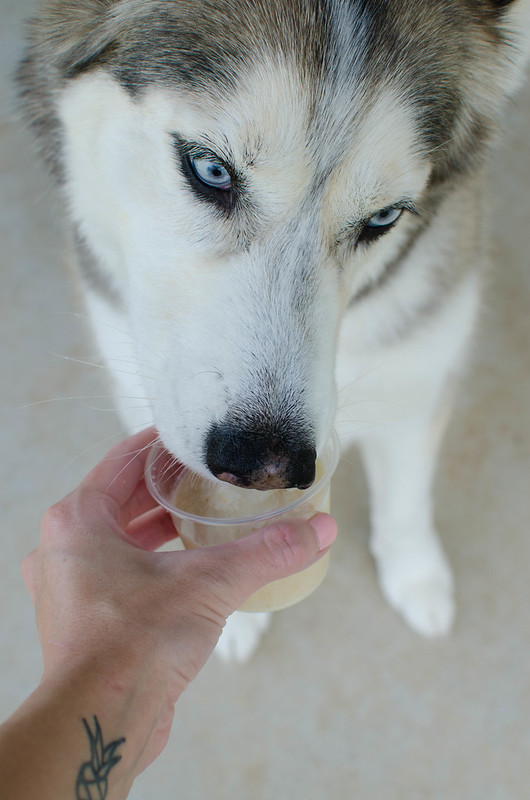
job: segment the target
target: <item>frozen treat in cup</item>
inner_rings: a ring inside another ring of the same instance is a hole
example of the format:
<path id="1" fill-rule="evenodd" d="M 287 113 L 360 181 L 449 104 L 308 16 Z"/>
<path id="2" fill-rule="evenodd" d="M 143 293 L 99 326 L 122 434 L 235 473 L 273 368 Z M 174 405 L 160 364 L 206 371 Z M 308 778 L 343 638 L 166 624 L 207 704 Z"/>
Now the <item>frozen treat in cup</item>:
<path id="1" fill-rule="evenodd" d="M 183 543 L 187 549 L 198 547 L 219 545 L 245 536 L 280 519 L 296 518 L 309 520 L 319 512 L 330 512 L 330 481 L 338 463 L 339 445 L 337 434 L 333 431 L 317 458 L 315 482 L 307 489 L 277 489 L 264 491 L 238 487 L 215 479 L 204 478 L 177 463 L 172 455 L 159 443 L 152 447 L 147 459 L 145 473 L 147 487 L 157 502 L 169 511 Z M 329 552 L 311 566 L 295 574 L 268 584 L 253 594 L 240 609 L 248 612 L 272 611 L 287 607 L 304 599 L 319 586 L 326 574 L 329 564 Z"/>

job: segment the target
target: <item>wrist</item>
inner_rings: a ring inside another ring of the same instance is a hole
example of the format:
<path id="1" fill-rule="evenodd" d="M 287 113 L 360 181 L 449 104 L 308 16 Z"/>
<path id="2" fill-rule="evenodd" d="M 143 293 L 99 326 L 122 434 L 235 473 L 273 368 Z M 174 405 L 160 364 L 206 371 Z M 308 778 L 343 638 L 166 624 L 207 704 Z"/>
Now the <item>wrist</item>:
<path id="1" fill-rule="evenodd" d="M 84 764 L 91 758 L 91 744 L 87 726 L 94 732 L 97 725 L 102 732 L 103 743 L 105 747 L 124 738 L 115 755 L 120 757 L 109 777 L 109 786 L 126 788 L 128 793 L 135 777 L 157 757 L 167 742 L 173 715 L 173 704 L 169 699 L 162 680 L 149 666 L 149 659 L 141 659 L 130 653 L 114 648 L 107 648 L 97 653 L 46 669 L 38 687 L 22 707 L 27 714 L 43 718 L 52 718 L 75 739 L 77 756 L 72 755 L 72 764 Z M 109 792 L 109 799 L 115 796 Z"/>
<path id="2" fill-rule="evenodd" d="M 54 643 L 54 649 L 43 647 L 45 665 L 39 689 L 56 688 L 62 685 L 73 684 L 84 689 L 86 693 L 106 695 L 118 706 L 121 702 L 135 705 L 142 703 L 147 707 L 155 709 L 167 699 L 174 704 L 186 686 L 172 686 L 164 668 L 166 664 L 157 642 L 157 637 L 141 631 L 122 628 L 121 635 L 103 636 L 97 641 L 85 639 L 81 647 L 77 643 L 67 647 L 61 643 Z"/>
<path id="3" fill-rule="evenodd" d="M 90 677 L 76 671 L 58 680 L 47 678 L 0 728 L 0 781 L 8 796 L 14 800 L 69 800 L 73 797 L 92 797 L 94 791 L 111 800 L 123 800 L 128 796 L 135 777 L 141 769 L 141 760 L 147 746 L 147 738 L 140 725 L 135 721 L 134 700 L 132 709 L 126 707 L 131 697 L 129 693 L 103 692 L 100 686 L 93 687 Z"/>

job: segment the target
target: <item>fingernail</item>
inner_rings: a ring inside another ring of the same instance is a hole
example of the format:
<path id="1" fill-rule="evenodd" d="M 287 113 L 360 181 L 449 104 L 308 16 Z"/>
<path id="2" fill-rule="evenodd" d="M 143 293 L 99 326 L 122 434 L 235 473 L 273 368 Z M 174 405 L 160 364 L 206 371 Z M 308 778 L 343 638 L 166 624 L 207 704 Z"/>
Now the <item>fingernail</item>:
<path id="1" fill-rule="evenodd" d="M 310 520 L 310 524 L 316 532 L 321 550 L 325 549 L 332 544 L 336 537 L 337 533 L 337 526 L 335 520 L 328 514 L 321 514 L 323 513 L 317 515 Z"/>

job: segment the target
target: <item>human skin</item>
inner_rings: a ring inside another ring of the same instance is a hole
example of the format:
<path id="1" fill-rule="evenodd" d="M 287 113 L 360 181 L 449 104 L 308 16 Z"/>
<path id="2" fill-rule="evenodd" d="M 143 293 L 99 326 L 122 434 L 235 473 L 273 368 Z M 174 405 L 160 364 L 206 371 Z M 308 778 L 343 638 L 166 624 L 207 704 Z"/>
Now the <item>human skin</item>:
<path id="1" fill-rule="evenodd" d="M 262 585 L 306 568 L 326 552 L 336 536 L 336 526 L 330 515 L 320 514 L 309 523 L 296 520 L 270 526 L 245 538 L 220 547 L 159 553 L 155 550 L 177 535 L 169 516 L 149 495 L 143 477 L 147 450 L 156 433 L 151 428 L 115 446 L 71 494 L 45 512 L 39 546 L 23 562 L 23 574 L 34 604 L 44 666 L 41 684 L 0 728 L 0 796 L 16 800 L 120 800 L 127 797 L 135 777 L 163 751 L 170 733 L 176 701 L 209 658 L 228 616 Z"/>

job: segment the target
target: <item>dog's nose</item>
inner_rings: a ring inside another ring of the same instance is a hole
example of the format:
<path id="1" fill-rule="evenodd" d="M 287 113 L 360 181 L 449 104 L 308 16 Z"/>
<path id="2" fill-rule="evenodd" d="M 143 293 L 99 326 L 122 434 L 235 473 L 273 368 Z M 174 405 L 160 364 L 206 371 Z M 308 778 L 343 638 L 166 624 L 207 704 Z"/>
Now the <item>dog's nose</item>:
<path id="1" fill-rule="evenodd" d="M 282 437 L 263 431 L 250 431 L 230 425 L 221 424 L 211 427 L 206 440 L 206 462 L 209 469 L 216 478 L 238 486 L 262 490 L 290 488 L 307 489 L 315 479 L 316 450 L 313 445 L 300 436 Z"/>

